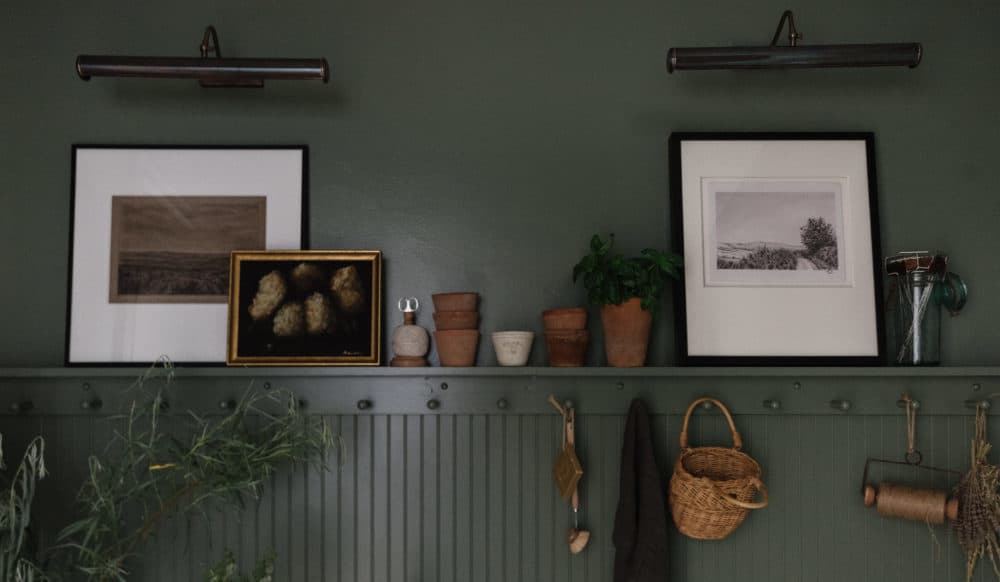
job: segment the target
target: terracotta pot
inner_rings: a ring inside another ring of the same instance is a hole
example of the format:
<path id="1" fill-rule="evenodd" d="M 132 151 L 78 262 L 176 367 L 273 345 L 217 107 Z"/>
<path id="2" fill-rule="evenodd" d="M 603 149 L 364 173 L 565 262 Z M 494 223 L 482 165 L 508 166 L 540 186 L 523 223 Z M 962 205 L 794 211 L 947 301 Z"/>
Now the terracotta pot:
<path id="1" fill-rule="evenodd" d="M 478 330 L 445 330 L 433 332 L 441 365 L 453 367 L 467 367 L 475 365 L 479 335 Z"/>
<path id="2" fill-rule="evenodd" d="M 476 311 L 438 311 L 433 314 L 436 330 L 464 330 L 477 329 L 479 321 L 479 313 Z"/>
<path id="3" fill-rule="evenodd" d="M 545 330 L 581 330 L 586 328 L 587 318 L 587 310 L 582 307 L 571 307 L 569 308 L 559 308 L 546 310 L 542 314 Z"/>
<path id="4" fill-rule="evenodd" d="M 548 330 L 545 334 L 546 346 L 549 358 L 549 365 L 553 367 L 579 367 L 585 365 L 589 340 L 589 332 L 585 330 Z"/>
<path id="5" fill-rule="evenodd" d="M 478 307 L 479 294 L 475 292 L 453 292 L 451 293 L 443 293 L 433 294 L 432 298 L 436 311 L 440 312 L 449 311 L 477 311 Z"/>
<path id="6" fill-rule="evenodd" d="M 651 313 L 641 308 L 641 299 L 632 298 L 619 305 L 602 305 L 601 315 L 604 331 L 605 347 L 608 363 L 611 367 L 640 367 L 644 365 L 647 352 L 652 321 Z"/>
<path id="7" fill-rule="evenodd" d="M 534 333 L 529 331 L 504 331 L 493 333 L 491 337 L 499 366 L 525 366 L 529 358 L 534 337 Z"/>

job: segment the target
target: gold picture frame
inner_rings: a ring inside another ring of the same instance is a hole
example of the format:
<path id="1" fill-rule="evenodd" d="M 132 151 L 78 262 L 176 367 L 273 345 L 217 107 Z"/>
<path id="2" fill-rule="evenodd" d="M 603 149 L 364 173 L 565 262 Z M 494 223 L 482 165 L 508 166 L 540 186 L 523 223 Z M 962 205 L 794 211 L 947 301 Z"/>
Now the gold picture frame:
<path id="1" fill-rule="evenodd" d="M 230 261 L 229 324 L 226 363 L 232 366 L 381 366 L 382 289 L 382 256 L 380 251 L 362 250 L 314 250 L 310 251 L 232 251 Z"/>

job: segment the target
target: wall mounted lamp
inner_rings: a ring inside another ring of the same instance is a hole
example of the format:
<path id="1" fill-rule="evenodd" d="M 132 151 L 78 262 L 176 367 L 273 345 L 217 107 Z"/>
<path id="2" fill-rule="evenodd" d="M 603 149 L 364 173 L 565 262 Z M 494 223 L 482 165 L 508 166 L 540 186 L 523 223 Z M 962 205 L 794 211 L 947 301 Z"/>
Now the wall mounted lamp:
<path id="1" fill-rule="evenodd" d="M 918 43 L 815 45 L 798 45 L 803 36 L 796 28 L 792 11 L 786 10 L 782 15 L 770 46 L 737 47 L 671 48 L 667 56 L 667 72 L 688 70 L 814 68 L 896 66 L 917 67 L 921 60 L 923 47 Z M 787 21 L 789 45 L 778 46 L 778 40 Z"/>
<path id="2" fill-rule="evenodd" d="M 197 79 L 203 87 L 263 87 L 264 80 L 321 80 L 326 83 L 329 77 L 329 67 L 325 58 L 307 59 L 272 58 L 223 58 L 215 28 L 211 25 L 206 28 L 200 47 L 201 57 L 166 57 L 83 55 L 77 56 L 76 69 L 81 79 L 88 80 L 92 77 L 133 77 Z"/>

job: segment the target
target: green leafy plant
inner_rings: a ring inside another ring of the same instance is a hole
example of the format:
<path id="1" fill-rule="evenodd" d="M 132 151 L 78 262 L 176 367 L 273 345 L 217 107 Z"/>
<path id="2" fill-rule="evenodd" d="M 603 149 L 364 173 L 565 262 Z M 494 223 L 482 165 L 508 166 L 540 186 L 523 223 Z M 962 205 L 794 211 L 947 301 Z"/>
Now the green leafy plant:
<path id="1" fill-rule="evenodd" d="M 274 555 L 271 554 L 259 560 L 251 574 L 242 574 L 238 571 L 235 558 L 231 551 L 227 550 L 222 560 L 209 570 L 206 582 L 272 582 L 274 574 Z"/>
<path id="2" fill-rule="evenodd" d="M 573 273 L 574 282 L 581 277 L 587 290 L 589 302 L 596 305 L 618 305 L 629 299 L 636 297 L 641 299 L 642 308 L 655 314 L 664 291 L 671 279 L 679 279 L 683 260 L 678 254 L 648 248 L 643 249 L 638 257 L 627 258 L 614 251 L 614 233 L 606 241 L 596 234 L 591 238 L 589 253 L 574 266 Z"/>
<path id="3" fill-rule="evenodd" d="M 205 512 L 210 503 L 221 502 L 242 506 L 246 497 L 258 497 L 265 480 L 284 464 L 301 463 L 323 467 L 333 440 L 327 426 L 320 420 L 299 414 L 299 402 L 292 394 L 280 390 L 261 392 L 250 389 L 227 416 L 212 420 L 187 412 L 189 438 L 183 439 L 162 430 L 165 392 L 174 375 L 169 363 L 163 369 L 153 368 L 132 387 L 137 393 L 103 455 L 89 458 L 89 475 L 79 495 L 83 516 L 60 532 L 61 547 L 72 570 L 99 582 L 127 580 L 129 560 L 137 555 L 143 545 L 167 518 Z M 152 382 L 155 376 L 164 381 Z"/>
<path id="4" fill-rule="evenodd" d="M 29 582 L 46 580 L 45 575 L 37 565 L 26 556 L 28 552 L 28 529 L 31 518 L 31 508 L 35 493 L 37 481 L 46 476 L 47 472 L 44 460 L 44 440 L 40 437 L 36 437 L 29 444 L 10 482 L 5 480 L 0 487 L 0 568 L 0 579 L 6 582 Z M 2 468 L 3 452 L 0 446 L 0 468 Z"/>

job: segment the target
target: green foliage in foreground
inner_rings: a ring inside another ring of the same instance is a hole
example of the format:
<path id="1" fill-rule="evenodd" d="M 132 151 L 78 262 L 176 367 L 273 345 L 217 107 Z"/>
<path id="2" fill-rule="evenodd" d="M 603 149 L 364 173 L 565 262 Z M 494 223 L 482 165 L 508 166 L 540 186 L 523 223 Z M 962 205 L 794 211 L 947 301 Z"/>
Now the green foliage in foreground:
<path id="1" fill-rule="evenodd" d="M 40 437 L 35 437 L 27 447 L 23 457 L 10 481 L 4 480 L 0 484 L 0 555 L 0 580 L 7 582 L 29 582 L 45 580 L 45 576 L 37 566 L 25 556 L 28 545 L 28 529 L 31 518 L 31 507 L 35 492 L 37 481 L 46 476 L 47 472 L 44 460 L 44 440 Z M 0 446 L 0 468 L 2 468 L 3 452 Z"/>
<path id="2" fill-rule="evenodd" d="M 325 422 L 299 414 L 298 402 L 291 393 L 277 390 L 268 392 L 248 391 L 230 414 L 220 419 L 205 419 L 189 411 L 187 417 L 189 439 L 180 438 L 163 430 L 164 392 L 173 377 L 172 368 L 168 363 L 163 370 L 153 368 L 134 385 L 137 394 L 104 454 L 89 458 L 89 475 L 79 495 L 82 517 L 60 532 L 61 547 L 72 570 L 100 582 L 127 580 L 129 560 L 139 554 L 143 545 L 167 518 L 204 512 L 209 503 L 219 501 L 242 506 L 247 496 L 258 497 L 263 483 L 283 464 L 300 463 L 323 467 L 333 440 Z"/>
<path id="3" fill-rule="evenodd" d="M 637 297 L 641 299 L 642 308 L 655 314 L 661 297 L 671 279 L 679 279 L 683 260 L 678 254 L 649 248 L 643 249 L 638 257 L 626 258 L 622 254 L 613 252 L 614 242 L 613 233 L 606 242 L 597 233 L 591 239 L 589 252 L 573 268 L 573 282 L 582 276 L 588 295 L 589 302 L 596 305 L 618 305 L 629 299 Z"/>
<path id="4" fill-rule="evenodd" d="M 251 575 L 245 575 L 238 572 L 235 558 L 231 551 L 227 550 L 223 559 L 209 570 L 207 582 L 272 582 L 274 573 L 274 558 L 273 554 L 262 559 L 257 563 Z"/>

